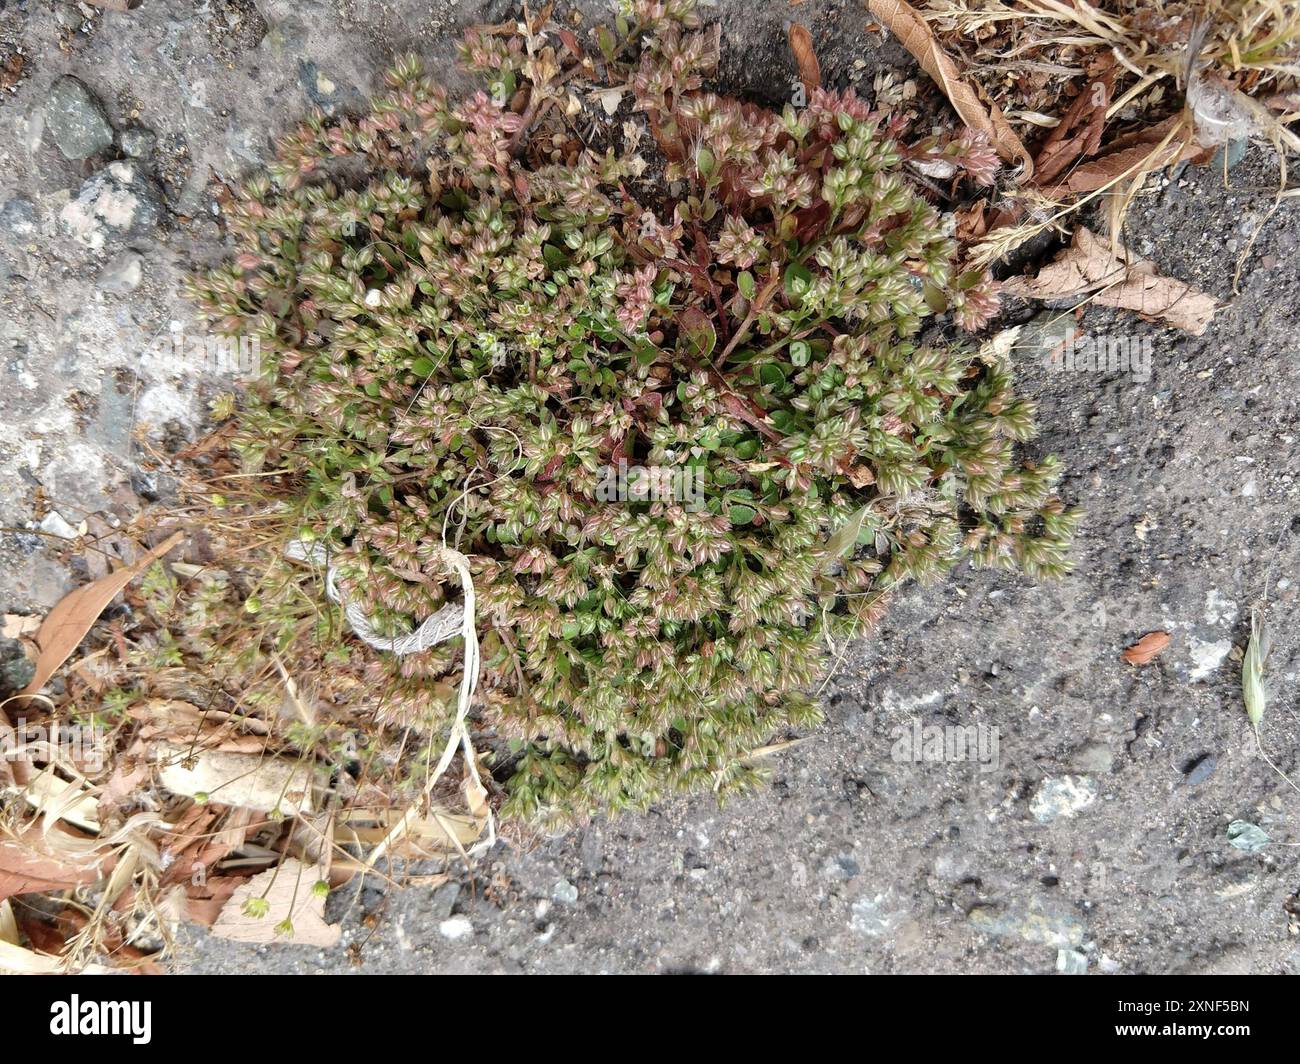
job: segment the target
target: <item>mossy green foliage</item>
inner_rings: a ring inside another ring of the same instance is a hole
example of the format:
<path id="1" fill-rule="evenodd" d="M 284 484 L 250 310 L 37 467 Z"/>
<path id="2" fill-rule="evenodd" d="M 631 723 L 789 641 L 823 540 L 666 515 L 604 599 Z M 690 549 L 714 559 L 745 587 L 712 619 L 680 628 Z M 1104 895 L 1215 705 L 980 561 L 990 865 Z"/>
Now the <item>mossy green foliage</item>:
<path id="1" fill-rule="evenodd" d="M 774 113 L 703 91 L 719 45 L 683 3 L 642 3 L 594 38 L 599 67 L 630 89 L 612 139 L 626 116 L 649 131 L 639 150 L 665 172 L 651 185 L 634 150 L 554 149 L 597 67 L 550 38 L 468 35 L 463 56 L 492 90 L 455 104 L 409 59 L 389 74 L 390 89 L 362 119 L 313 119 L 281 144 L 278 161 L 244 188 L 227 210 L 238 257 L 194 285 L 196 300 L 220 330 L 260 336 L 265 370 L 240 415 L 239 451 L 287 505 L 286 535 L 308 530 L 332 549 L 344 594 L 397 627 L 427 616 L 457 589 L 431 557 L 444 538 L 472 558 L 487 663 L 476 720 L 507 783 L 506 813 L 553 818 L 638 806 L 678 789 L 731 791 L 755 778 L 747 755 L 774 736 L 819 720 L 809 689 L 823 667 L 824 647 L 870 627 L 900 584 L 937 579 L 964 558 L 1040 576 L 1061 573 L 1076 517 L 1053 493 L 1057 462 L 1021 460 L 1015 444 L 1034 434 L 1030 403 L 1013 395 L 1007 373 L 960 346 L 918 340 L 927 315 L 946 307 L 960 324 L 980 325 L 997 306 L 988 277 L 955 272 L 955 245 L 904 169 L 907 161 L 947 159 L 975 180 L 989 181 L 997 161 L 976 136 L 907 145 L 901 127 L 851 95 L 817 91 L 806 108 Z M 374 667 L 388 722 L 436 732 L 450 716 L 458 650 L 454 644 Z M 601 481 L 618 463 L 667 471 L 692 497 L 610 499 Z M 303 595 L 280 595 L 285 611 Z"/>

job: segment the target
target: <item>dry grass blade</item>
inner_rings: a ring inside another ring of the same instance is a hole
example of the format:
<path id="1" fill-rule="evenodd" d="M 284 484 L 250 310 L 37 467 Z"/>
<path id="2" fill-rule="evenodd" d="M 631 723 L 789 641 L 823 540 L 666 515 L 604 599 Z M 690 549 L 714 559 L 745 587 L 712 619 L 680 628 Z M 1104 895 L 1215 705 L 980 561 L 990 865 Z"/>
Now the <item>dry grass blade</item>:
<path id="1" fill-rule="evenodd" d="M 96 835 L 101 827 L 98 815 L 98 799 L 93 789 L 82 780 L 69 782 L 56 775 L 52 767 L 46 767 L 33 775 L 23 791 L 23 798 L 43 816 L 46 832 L 57 822 L 62 821 Z"/>
<path id="2" fill-rule="evenodd" d="M 1271 641 L 1260 609 L 1252 609 L 1251 622 L 1251 634 L 1243 660 L 1242 671 L 1242 690 L 1247 716 L 1254 732 L 1257 749 L 1261 757 L 1277 776 L 1292 789 L 1300 793 L 1300 787 L 1276 765 L 1263 747 L 1261 727 L 1267 700 L 1263 677 L 1271 647 Z"/>
<path id="3" fill-rule="evenodd" d="M 1252 610 L 1251 633 L 1243 660 L 1242 675 L 1243 697 L 1248 718 L 1251 724 L 1258 729 L 1262 721 L 1266 705 L 1266 694 L 1263 684 L 1263 676 L 1269 648 L 1268 638 L 1259 610 Z"/>
<path id="4" fill-rule="evenodd" d="M 888 28 L 917 60 L 923 69 L 942 89 L 965 124 L 975 130 L 985 133 L 1001 158 L 1023 167 L 1021 180 L 1028 180 L 1033 174 L 1033 163 L 1026 148 L 996 105 L 986 105 L 975 90 L 962 77 L 955 62 L 941 47 L 924 19 L 917 10 L 903 0 L 864 0 L 872 15 Z"/>

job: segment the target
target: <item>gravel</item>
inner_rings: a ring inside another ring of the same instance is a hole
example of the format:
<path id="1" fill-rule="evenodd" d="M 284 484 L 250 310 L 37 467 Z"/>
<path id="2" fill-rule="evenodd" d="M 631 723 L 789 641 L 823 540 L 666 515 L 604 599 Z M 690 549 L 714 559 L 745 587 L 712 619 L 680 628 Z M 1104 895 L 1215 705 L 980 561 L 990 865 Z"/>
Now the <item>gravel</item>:
<path id="1" fill-rule="evenodd" d="M 50 89 L 45 111 L 46 129 L 65 158 L 74 162 L 100 154 L 113 144 L 113 129 L 98 101 L 85 84 L 75 77 L 66 76 L 56 80 Z"/>

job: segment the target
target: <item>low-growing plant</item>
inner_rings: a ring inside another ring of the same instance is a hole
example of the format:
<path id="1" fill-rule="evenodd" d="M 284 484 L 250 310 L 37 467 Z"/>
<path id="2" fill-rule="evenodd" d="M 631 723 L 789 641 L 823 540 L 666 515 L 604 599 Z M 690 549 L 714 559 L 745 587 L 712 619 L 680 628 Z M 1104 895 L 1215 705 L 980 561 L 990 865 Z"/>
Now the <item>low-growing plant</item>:
<path id="1" fill-rule="evenodd" d="M 974 182 L 991 182 L 997 159 L 977 135 L 907 140 L 905 124 L 847 93 L 814 90 L 805 108 L 777 112 L 708 91 L 720 38 L 700 25 L 689 0 L 634 0 L 614 30 L 600 29 L 586 48 L 572 32 L 538 25 L 467 34 L 462 56 L 488 88 L 456 103 L 407 58 L 364 118 L 312 118 L 280 144 L 277 160 L 230 199 L 225 213 L 237 256 L 193 285 L 196 302 L 221 332 L 258 336 L 265 368 L 238 411 L 235 445 L 284 539 L 312 539 L 328 549 L 341 593 L 393 633 L 407 630 L 460 592 L 439 561 L 444 542 L 471 558 L 484 660 L 473 720 L 506 787 L 505 814 L 556 819 L 639 806 L 679 789 L 728 793 L 754 780 L 753 752 L 778 734 L 818 722 L 810 687 L 823 667 L 823 646 L 873 626 L 900 585 L 937 579 L 964 558 L 1041 577 L 1062 573 L 1076 517 L 1053 493 L 1058 462 L 1019 458 L 1015 444 L 1034 435 L 1032 404 L 1013 394 L 1007 370 L 922 329 L 937 311 L 973 330 L 997 311 L 989 276 L 954 272 L 955 242 L 908 165 L 943 162 Z M 452 719 L 461 644 L 456 640 L 404 658 L 374 652 L 367 677 L 382 722 L 436 736 Z M 285 650 L 307 615 L 315 638 L 341 643 L 347 631 L 310 570 L 279 560 L 244 605 L 246 624 L 261 626 L 263 645 Z M 660 492 L 610 470 L 658 471 Z"/>

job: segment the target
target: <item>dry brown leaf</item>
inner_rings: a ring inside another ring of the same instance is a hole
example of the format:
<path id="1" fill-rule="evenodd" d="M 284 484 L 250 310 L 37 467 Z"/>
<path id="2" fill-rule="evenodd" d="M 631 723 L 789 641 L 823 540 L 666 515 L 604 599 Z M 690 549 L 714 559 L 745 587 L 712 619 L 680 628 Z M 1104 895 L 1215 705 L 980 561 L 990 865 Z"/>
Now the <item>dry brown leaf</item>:
<path id="1" fill-rule="evenodd" d="M 1161 320 L 1198 336 L 1204 332 L 1220 304 L 1213 297 L 1185 283 L 1158 274 L 1153 263 L 1134 257 L 1120 244 L 1116 254 L 1110 243 L 1081 226 L 1075 233 L 1071 245 L 1033 278 L 1016 277 L 1003 283 L 1002 291 L 1037 299 L 1051 299 L 1090 294 L 1094 303 L 1135 311 L 1145 318 Z"/>
<path id="2" fill-rule="evenodd" d="M 1134 644 L 1125 649 L 1121 655 L 1122 660 L 1131 665 L 1138 666 L 1147 664 L 1169 645 L 1170 639 L 1169 633 L 1162 631 L 1153 631 L 1143 636 Z"/>
<path id="3" fill-rule="evenodd" d="M 38 829 L 28 828 L 16 836 L 0 838 L 0 901 L 16 895 L 62 890 L 99 881 L 113 864 L 108 854 L 98 857 L 78 857 L 55 852 Z"/>
<path id="4" fill-rule="evenodd" d="M 963 80 L 954 60 L 941 48 L 923 17 L 910 5 L 902 0 L 864 0 L 872 15 L 889 29 L 918 61 L 923 69 L 944 91 L 954 108 L 967 126 L 987 135 L 1001 158 L 1022 166 L 1021 181 L 1028 181 L 1033 175 L 1033 163 L 1024 145 L 995 104 L 986 105 L 977 92 Z"/>
<path id="5" fill-rule="evenodd" d="M 341 926 L 327 924 L 324 918 L 325 899 L 312 889 L 318 881 L 328 881 L 328 867 L 309 866 L 295 858 L 286 858 L 279 868 L 266 871 L 238 885 L 214 923 L 211 932 L 215 937 L 254 944 L 281 943 L 327 948 L 336 945 L 341 935 Z M 251 899 L 264 899 L 270 909 L 262 918 L 246 915 L 242 906 Z M 276 929 L 287 919 L 292 926 L 292 936 Z"/>
<path id="6" fill-rule="evenodd" d="M 157 734 L 167 730 L 197 729 L 205 725 L 226 724 L 233 728 L 263 736 L 269 735 L 269 726 L 260 719 L 241 714 L 235 714 L 221 710 L 201 708 L 192 702 L 177 698 L 154 698 L 133 706 L 127 711 L 128 715 L 144 724 L 143 732 L 153 729 Z"/>
<path id="7" fill-rule="evenodd" d="M 192 881 L 185 883 L 186 900 L 185 905 L 185 916 L 210 928 L 220 915 L 238 887 L 248 882 L 247 878 L 234 876 L 216 876 L 197 884 Z"/>
<path id="8" fill-rule="evenodd" d="M 99 818 L 102 823 L 108 814 L 114 812 L 117 805 L 124 803 L 149 776 L 148 767 L 136 758 L 134 750 L 126 754 L 119 754 L 113 766 L 113 770 L 107 781 L 101 782 L 98 803 Z"/>
<path id="9" fill-rule="evenodd" d="M 1139 178 L 1148 173 L 1200 156 L 1206 150 L 1196 140 L 1175 128 L 1182 120 L 1181 116 L 1175 116 L 1156 125 L 1117 139 L 1110 144 L 1105 154 L 1073 169 L 1059 183 L 1043 188 L 1044 195 L 1051 199 L 1061 200 L 1102 189 L 1119 180 Z"/>
<path id="10" fill-rule="evenodd" d="M 143 555 L 133 564 L 73 592 L 60 601 L 45 618 L 35 638 L 40 650 L 33 681 L 15 697 L 27 697 L 38 692 L 75 650 L 102 612 L 123 589 L 157 559 L 166 554 L 184 538 L 184 533 L 177 532 Z"/>
<path id="11" fill-rule="evenodd" d="M 977 201 L 965 208 L 957 208 L 954 212 L 956 227 L 955 234 L 960 242 L 968 243 L 985 236 L 989 228 L 985 210 L 986 204 L 982 201 Z"/>
<path id="12" fill-rule="evenodd" d="M 1078 160 L 1092 156 L 1099 149 L 1114 79 L 1114 64 L 1107 71 L 1084 88 L 1060 122 L 1053 128 L 1041 146 L 1035 159 L 1035 182 L 1040 185 L 1045 185 L 1054 180 L 1068 167 Z"/>
<path id="13" fill-rule="evenodd" d="M 798 23 L 791 22 L 788 31 L 788 41 L 796 60 L 800 76 L 806 91 L 810 97 L 814 90 L 821 87 L 821 75 L 820 66 L 813 45 L 811 35 L 807 28 Z"/>

